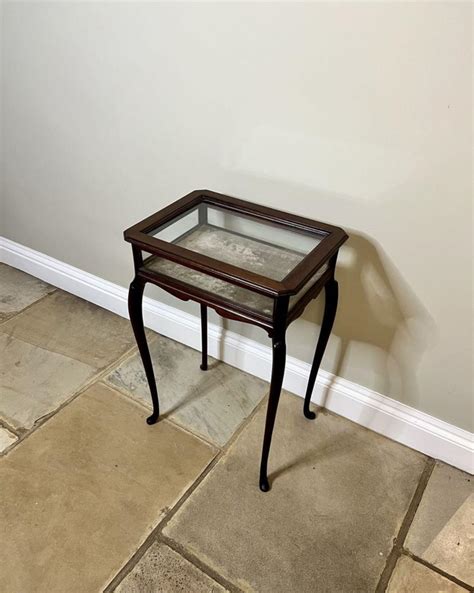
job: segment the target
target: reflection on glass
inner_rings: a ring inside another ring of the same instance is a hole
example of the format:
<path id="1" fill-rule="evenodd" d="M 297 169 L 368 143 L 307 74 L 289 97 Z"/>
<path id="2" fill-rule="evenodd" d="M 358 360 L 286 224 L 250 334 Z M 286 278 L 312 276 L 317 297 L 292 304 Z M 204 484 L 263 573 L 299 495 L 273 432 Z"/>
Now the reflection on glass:
<path id="1" fill-rule="evenodd" d="M 152 256 L 145 260 L 145 267 L 148 269 L 188 285 L 189 289 L 196 287 L 206 292 L 210 295 L 216 295 L 232 303 L 237 304 L 257 312 L 266 317 L 272 318 L 274 299 L 249 290 L 226 281 L 162 258 Z M 316 282 L 329 267 L 325 263 L 296 295 L 291 296 L 289 302 L 289 311 L 299 300 Z"/>
<path id="2" fill-rule="evenodd" d="M 287 275 L 326 235 L 322 232 L 318 233 L 295 230 L 280 224 L 260 220 L 254 217 L 230 211 L 220 207 L 203 203 L 166 224 L 152 230 L 149 234 L 162 240 L 176 244 L 190 250 L 279 281 L 283 280 Z"/>

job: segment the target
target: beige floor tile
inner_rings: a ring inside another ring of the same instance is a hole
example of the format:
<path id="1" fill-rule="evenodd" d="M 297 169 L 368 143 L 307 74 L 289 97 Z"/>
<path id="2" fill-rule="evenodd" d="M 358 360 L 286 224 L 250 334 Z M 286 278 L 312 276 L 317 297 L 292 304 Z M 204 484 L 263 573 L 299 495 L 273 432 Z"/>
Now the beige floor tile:
<path id="1" fill-rule="evenodd" d="M 96 384 L 66 407 L 0 461 L 0 506 L 2 510 L 0 528 L 0 569 L 2 591 L 10 593 L 95 593 L 101 591 L 136 550 L 169 507 L 174 504 L 215 455 L 210 447 L 196 438 L 164 421 L 152 427 L 145 425 L 143 411 L 131 401 L 102 385 Z"/>
<path id="2" fill-rule="evenodd" d="M 0 426 L 0 453 L 4 451 L 14 443 L 15 443 L 17 439 L 16 435 L 12 433 L 3 427 Z"/>
<path id="3" fill-rule="evenodd" d="M 268 390 L 268 383 L 223 363 L 210 358 L 208 371 L 200 371 L 201 353 L 169 339 L 158 336 L 150 345 L 150 350 L 154 363 L 162 413 L 172 418 L 185 427 L 219 445 L 225 444 L 242 422 L 250 413 Z M 107 381 L 149 406 L 151 402 L 148 386 L 140 357 L 138 353 L 110 374 Z"/>
<path id="4" fill-rule="evenodd" d="M 464 582 L 474 586 L 474 483 L 471 475 L 441 463 L 436 464 L 406 539 L 405 547 L 413 553 Z"/>
<path id="5" fill-rule="evenodd" d="M 0 321 L 6 319 L 22 310 L 55 289 L 53 287 L 42 281 L 16 269 L 4 264 L 0 264 Z"/>
<path id="6" fill-rule="evenodd" d="M 135 342 L 129 321 L 99 307 L 65 292 L 58 291 L 31 308 L 0 326 L 0 331 L 51 351 L 73 358 L 98 369 L 105 367 L 125 353 Z"/>
<path id="7" fill-rule="evenodd" d="M 374 590 L 425 465 L 425 458 L 417 453 L 336 416 L 321 414 L 314 423 L 303 418 L 301 399 L 283 393 L 270 460 L 272 490 L 264 494 L 258 490 L 258 471 L 265 410 L 259 411 L 223 458 L 168 524 L 165 532 L 230 581 L 247 591 L 270 592 L 367 593 Z"/>
<path id="8" fill-rule="evenodd" d="M 0 416 L 11 426 L 15 428 L 31 428 L 37 420 L 59 407 L 62 403 L 66 401 L 88 380 L 92 378 L 96 370 L 89 366 L 71 358 L 49 351 L 0 333 Z"/>
<path id="9" fill-rule="evenodd" d="M 387 593 L 465 593 L 466 589 L 461 587 L 419 563 L 414 561 L 406 556 L 402 556 L 398 561 L 387 588 Z"/>
<path id="10" fill-rule="evenodd" d="M 155 542 L 139 562 L 114 591 L 117 593 L 224 593 L 226 590 L 207 575 L 167 546 L 162 543 Z"/>

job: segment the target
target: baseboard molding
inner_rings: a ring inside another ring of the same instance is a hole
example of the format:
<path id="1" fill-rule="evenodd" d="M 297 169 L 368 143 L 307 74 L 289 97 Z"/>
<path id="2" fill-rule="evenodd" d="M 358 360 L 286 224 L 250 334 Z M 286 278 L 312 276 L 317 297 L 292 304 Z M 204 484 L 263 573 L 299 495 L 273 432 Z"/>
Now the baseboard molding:
<path id="1" fill-rule="evenodd" d="M 359 424 L 407 446 L 473 474 L 473 435 L 468 432 L 367 388 L 321 370 L 312 397 L 313 402 Z M 0 261 L 23 271 L 124 317 L 128 317 L 127 306 L 127 289 L 107 281 L 5 238 L 0 237 Z M 217 325 L 209 324 L 209 354 L 253 375 L 268 380 L 271 369 L 271 348 L 229 331 L 224 331 Z M 200 348 L 200 322 L 199 318 L 149 298 L 144 298 L 144 313 L 146 325 L 159 333 L 196 349 Z M 288 357 L 283 388 L 302 397 L 305 391 L 310 365 L 292 357 Z"/>

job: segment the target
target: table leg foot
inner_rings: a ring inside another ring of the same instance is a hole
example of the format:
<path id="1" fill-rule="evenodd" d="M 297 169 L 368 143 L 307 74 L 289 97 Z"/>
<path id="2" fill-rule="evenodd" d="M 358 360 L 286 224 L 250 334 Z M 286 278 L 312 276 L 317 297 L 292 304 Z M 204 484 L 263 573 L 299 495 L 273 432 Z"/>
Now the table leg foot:
<path id="1" fill-rule="evenodd" d="M 304 408 L 303 413 L 304 411 L 304 416 L 308 419 L 313 420 L 316 418 L 316 414 L 313 410 L 312 412 L 305 404 Z"/>
<path id="2" fill-rule="evenodd" d="M 268 492 L 270 489 L 271 488 L 267 477 L 266 476 L 260 478 L 260 482 L 259 486 L 261 491 L 264 492 Z"/>
<path id="3" fill-rule="evenodd" d="M 159 418 L 159 414 L 155 413 L 151 413 L 153 414 L 148 417 L 147 417 L 146 421 L 148 425 L 151 425 L 156 424 Z"/>

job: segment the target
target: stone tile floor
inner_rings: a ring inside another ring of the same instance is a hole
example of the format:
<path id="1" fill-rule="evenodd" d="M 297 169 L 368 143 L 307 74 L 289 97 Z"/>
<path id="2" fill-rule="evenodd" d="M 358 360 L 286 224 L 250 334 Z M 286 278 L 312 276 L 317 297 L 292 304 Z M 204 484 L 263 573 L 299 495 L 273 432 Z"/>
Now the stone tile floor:
<path id="1" fill-rule="evenodd" d="M 302 416 L 302 399 L 283 393 L 270 460 L 272 491 L 263 495 L 258 488 L 258 466 L 265 410 L 266 383 L 214 360 L 206 373 L 199 370 L 199 353 L 150 332 L 163 406 L 163 419 L 151 428 L 144 423 L 149 407 L 144 377 L 128 321 L 0 263 L 0 593 L 94 593 L 98 592 L 139 593 L 272 592 L 401 593 L 462 592 L 474 586 L 474 492 L 471 476 L 426 457 L 323 410 L 314 423 Z"/>

